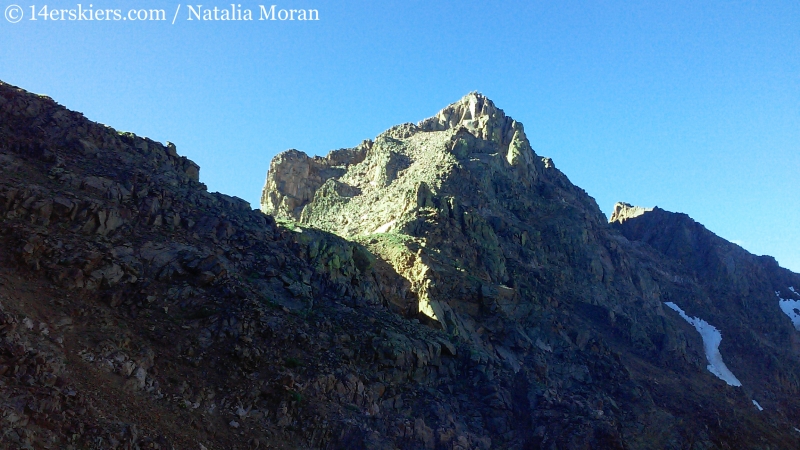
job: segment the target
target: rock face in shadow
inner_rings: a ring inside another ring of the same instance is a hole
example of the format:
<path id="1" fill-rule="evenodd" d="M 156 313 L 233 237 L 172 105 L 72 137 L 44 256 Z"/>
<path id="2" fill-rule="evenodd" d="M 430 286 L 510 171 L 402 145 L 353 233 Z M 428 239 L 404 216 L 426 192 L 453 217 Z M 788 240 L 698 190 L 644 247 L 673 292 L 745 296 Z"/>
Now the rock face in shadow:
<path id="1" fill-rule="evenodd" d="M 691 280 L 696 292 L 684 299 L 684 308 L 691 308 L 691 314 L 702 317 L 723 331 L 722 352 L 726 359 L 739 366 L 747 381 L 743 381 L 745 390 L 760 404 L 764 398 L 781 405 L 793 414 L 797 414 L 797 405 L 787 399 L 797 397 L 800 380 L 794 368 L 800 352 L 800 337 L 793 327 L 792 320 L 780 307 L 780 300 L 800 301 L 797 293 L 798 275 L 779 266 L 773 257 L 755 256 L 738 246 L 719 237 L 686 215 L 666 211 L 657 207 L 645 210 L 618 203 L 615 209 L 621 212 L 611 219 L 613 226 L 632 242 L 645 244 L 645 249 L 671 266 L 678 281 Z"/>
<path id="2" fill-rule="evenodd" d="M 522 127 L 480 94 L 471 94 L 423 123 L 396 126 L 372 140 L 318 159 L 292 150 L 272 163 L 260 213 L 238 198 L 206 191 L 198 166 L 167 145 L 97 124 L 49 100 L 0 82 L 0 412 L 2 448 L 240 448 L 488 449 L 493 448 L 797 448 L 797 332 L 777 301 L 799 299 L 800 279 L 765 257 L 755 257 L 720 239 L 686 217 L 658 210 L 630 212 L 622 206 L 610 225 L 589 196 L 532 150 Z M 672 302 L 721 331 L 720 356 L 743 387 L 731 387 L 708 371 L 703 342 L 696 329 L 663 302 Z"/>

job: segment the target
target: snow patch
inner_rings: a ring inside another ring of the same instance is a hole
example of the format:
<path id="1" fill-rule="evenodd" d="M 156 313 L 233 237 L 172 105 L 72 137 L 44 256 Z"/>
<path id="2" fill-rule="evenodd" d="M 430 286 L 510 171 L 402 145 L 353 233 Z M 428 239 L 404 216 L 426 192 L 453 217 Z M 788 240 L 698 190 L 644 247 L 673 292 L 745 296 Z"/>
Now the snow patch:
<path id="1" fill-rule="evenodd" d="M 788 289 L 795 294 L 799 296 L 800 296 L 800 293 L 796 292 L 794 288 L 795 287 L 789 287 Z"/>
<path id="2" fill-rule="evenodd" d="M 752 403 L 757 407 L 759 411 L 763 411 L 764 408 L 755 400 L 752 400 Z"/>
<path id="3" fill-rule="evenodd" d="M 696 317 L 690 317 L 678 306 L 672 302 L 665 302 L 666 306 L 675 311 L 696 329 L 700 334 L 702 338 L 707 359 L 709 363 L 707 369 L 713 374 L 731 386 L 741 386 L 741 382 L 735 377 L 725 364 L 719 351 L 719 347 L 722 337 L 720 331 L 705 321 Z"/>
<path id="4" fill-rule="evenodd" d="M 800 300 L 795 300 L 785 299 L 781 298 L 780 294 L 777 290 L 775 293 L 779 300 L 779 306 L 782 311 L 789 317 L 793 324 L 796 330 L 800 331 Z M 797 294 L 792 286 L 788 289 L 796 294 Z"/>

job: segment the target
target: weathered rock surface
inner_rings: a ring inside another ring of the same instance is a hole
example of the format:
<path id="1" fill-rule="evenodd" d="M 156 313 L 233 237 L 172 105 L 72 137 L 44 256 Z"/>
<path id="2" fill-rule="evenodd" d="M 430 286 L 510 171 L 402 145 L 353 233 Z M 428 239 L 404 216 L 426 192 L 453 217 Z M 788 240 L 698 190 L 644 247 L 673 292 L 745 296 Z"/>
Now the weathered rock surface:
<path id="1" fill-rule="evenodd" d="M 410 408 L 429 412 L 429 390 L 462 372 L 467 361 L 448 339 L 423 325 L 410 323 L 386 310 L 383 290 L 395 284 L 391 271 L 376 272 L 374 258 L 361 246 L 325 232 L 283 228 L 239 198 L 208 192 L 198 180 L 199 167 L 177 153 L 175 148 L 96 124 L 48 99 L 0 83 L 0 392 L 1 448 L 348 448 L 368 442 L 390 447 L 396 442 L 418 443 Z M 471 446 L 485 438 L 455 418 L 449 426 L 453 438 Z M 429 443 L 430 427 L 417 427 Z"/>
<path id="2" fill-rule="evenodd" d="M 796 445 L 797 402 L 797 336 L 773 294 L 800 283 L 799 277 L 716 237 L 718 254 L 710 261 L 707 248 L 696 243 L 710 240 L 704 228 L 649 221 L 658 211 L 618 204 L 610 225 L 591 197 L 570 182 L 550 161 L 535 154 L 521 126 L 481 94 L 472 93 L 421 123 L 399 125 L 357 147 L 333 152 L 326 158 L 310 158 L 296 151 L 278 155 L 270 169 L 262 198 L 262 211 L 307 227 L 322 229 L 362 244 L 376 257 L 376 273 L 401 276 L 389 303 L 393 311 L 424 322 L 470 349 L 472 360 L 483 376 L 475 380 L 476 386 L 500 383 L 512 398 L 528 398 L 527 407 L 499 408 L 489 416 L 503 426 L 482 425 L 497 446 L 662 448 L 747 446 Z M 703 340 L 682 318 L 663 305 L 669 300 L 717 325 L 724 336 L 720 350 L 728 365 L 744 383 L 742 388 L 729 387 L 707 371 Z M 590 409 L 571 406 L 565 417 L 582 417 L 576 427 L 559 422 L 557 410 L 565 397 Z M 758 411 L 751 401 L 770 397 L 772 412 Z M 610 410 L 592 409 L 597 404 L 614 405 Z M 718 304 L 718 311 L 696 306 Z M 760 312 L 751 316 L 747 309 L 756 307 Z M 295 178 L 309 172 L 308 180 Z"/>
<path id="3" fill-rule="evenodd" d="M 797 448 L 797 332 L 778 306 L 778 299 L 800 298 L 798 276 L 721 240 L 688 218 L 658 210 L 628 215 L 623 223 L 608 224 L 593 200 L 531 149 L 521 126 L 476 93 L 417 125 L 400 125 L 357 147 L 314 159 L 295 151 L 273 162 L 262 207 L 279 216 L 279 223 L 234 197 L 208 192 L 199 181 L 199 168 L 175 148 L 96 124 L 46 98 L 0 83 L 0 410 L 1 448 L 198 448 L 215 449 L 296 448 L 453 449 L 530 448 Z M 732 388 L 707 371 L 702 339 L 663 302 L 670 301 L 716 325 L 724 335 L 719 352 L 744 386 Z"/>

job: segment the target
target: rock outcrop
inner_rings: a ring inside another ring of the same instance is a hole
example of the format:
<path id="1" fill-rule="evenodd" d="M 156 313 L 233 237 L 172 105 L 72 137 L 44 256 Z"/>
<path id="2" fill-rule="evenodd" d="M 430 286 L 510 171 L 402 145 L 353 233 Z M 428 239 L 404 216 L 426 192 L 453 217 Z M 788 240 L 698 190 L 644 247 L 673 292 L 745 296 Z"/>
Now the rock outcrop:
<path id="1" fill-rule="evenodd" d="M 653 210 L 653 208 L 645 208 L 631 205 L 627 203 L 616 203 L 610 219 L 611 223 L 617 222 L 621 223 L 629 219 L 635 218 Z"/>
<path id="2" fill-rule="evenodd" d="M 516 321 L 521 289 L 528 289 L 528 271 L 539 271 L 546 252 L 538 245 L 547 230 L 531 225 L 541 208 L 569 209 L 587 222 L 579 224 L 585 228 L 604 226 L 605 220 L 594 202 L 571 184 L 550 162 L 538 157 L 531 148 L 522 127 L 482 95 L 473 93 L 417 125 L 406 124 L 395 127 L 354 149 L 337 151 L 324 158 L 310 158 L 292 150 L 275 157 L 263 194 L 262 212 L 295 220 L 363 243 L 407 279 L 411 293 L 396 306 L 402 311 L 416 310 L 437 321 L 444 330 L 475 335 L 474 316 L 485 308 L 507 311 L 509 320 Z M 552 190 L 553 200 L 528 194 L 541 188 Z M 453 288 L 460 294 L 454 299 Z"/>

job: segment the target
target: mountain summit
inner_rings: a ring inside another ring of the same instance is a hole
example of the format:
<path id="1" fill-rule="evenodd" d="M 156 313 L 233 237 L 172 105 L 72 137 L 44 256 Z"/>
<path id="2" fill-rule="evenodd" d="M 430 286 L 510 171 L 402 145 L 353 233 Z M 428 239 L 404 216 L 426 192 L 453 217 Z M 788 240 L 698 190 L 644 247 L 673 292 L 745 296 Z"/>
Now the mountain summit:
<path id="1" fill-rule="evenodd" d="M 397 307 L 406 313 L 415 309 L 436 322 L 442 329 L 487 345 L 486 336 L 478 338 L 479 318 L 488 309 L 499 312 L 490 316 L 515 323 L 541 305 L 541 298 L 532 303 L 523 299 L 523 292 L 533 292 L 550 268 L 573 267 L 590 270 L 593 275 L 580 281 L 589 289 L 594 279 L 613 269 L 607 254 L 587 248 L 597 244 L 590 231 L 608 228 L 596 202 L 570 183 L 549 159 L 535 155 L 521 125 L 480 94 L 472 93 L 420 123 L 398 125 L 355 148 L 334 151 L 324 158 L 311 158 L 296 151 L 283 152 L 273 160 L 262 197 L 262 211 L 347 237 L 365 245 L 408 281 L 407 295 L 391 297 Z M 552 232 L 580 242 L 571 249 L 573 262 L 565 255 L 551 255 L 542 244 Z M 485 350 L 493 358 L 504 358 L 489 345 Z M 569 222 L 562 220 L 565 215 L 579 219 Z M 517 362 L 505 352 L 515 366 Z"/>
<path id="2" fill-rule="evenodd" d="M 331 152 L 326 158 L 311 158 L 292 150 L 280 154 L 273 161 L 262 197 L 262 212 L 290 217 L 299 215 L 299 211 L 311 200 L 311 196 L 327 179 L 338 179 L 343 168 L 363 162 L 364 158 L 380 153 L 391 159 L 382 164 L 376 162 L 376 170 L 381 171 L 384 165 L 388 173 L 370 173 L 372 184 L 381 188 L 392 183 L 398 171 L 405 170 L 412 160 L 419 165 L 424 165 L 429 157 L 434 162 L 448 154 L 458 161 L 479 153 L 500 155 L 506 163 L 506 168 L 514 168 L 522 177 L 522 182 L 528 184 L 535 181 L 544 166 L 531 148 L 521 124 L 509 117 L 490 100 L 479 93 L 470 93 L 459 101 L 443 109 L 435 116 L 421 121 L 416 125 L 408 123 L 396 126 L 378 136 L 375 141 L 367 140 L 355 148 Z M 413 138 L 421 141 L 413 155 L 391 148 L 391 142 Z M 479 148 L 470 147 L 468 139 L 476 139 L 487 144 Z"/>

